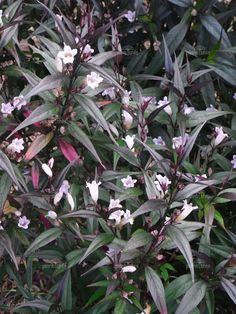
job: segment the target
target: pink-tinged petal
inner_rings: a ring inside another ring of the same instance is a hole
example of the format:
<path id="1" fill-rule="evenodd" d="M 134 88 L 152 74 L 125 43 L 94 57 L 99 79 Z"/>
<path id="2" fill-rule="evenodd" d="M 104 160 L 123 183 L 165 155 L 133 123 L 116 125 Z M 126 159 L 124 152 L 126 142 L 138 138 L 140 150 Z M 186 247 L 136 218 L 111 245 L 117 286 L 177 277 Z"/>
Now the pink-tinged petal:
<path id="1" fill-rule="evenodd" d="M 39 185 L 39 168 L 37 164 L 35 163 L 34 163 L 31 169 L 31 173 L 32 181 L 34 189 L 38 189 Z"/>
<path id="2" fill-rule="evenodd" d="M 59 148 L 62 153 L 66 159 L 70 162 L 76 159 L 78 159 L 78 164 L 80 160 L 80 157 L 73 146 L 69 143 L 64 140 L 60 139 L 58 141 Z"/>

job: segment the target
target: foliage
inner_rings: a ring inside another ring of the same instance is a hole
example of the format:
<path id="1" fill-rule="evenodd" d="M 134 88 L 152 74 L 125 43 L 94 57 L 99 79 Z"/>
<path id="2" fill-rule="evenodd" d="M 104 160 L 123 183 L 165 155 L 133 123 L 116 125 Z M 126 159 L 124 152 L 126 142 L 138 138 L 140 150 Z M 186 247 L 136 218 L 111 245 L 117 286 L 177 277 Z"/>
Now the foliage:
<path id="1" fill-rule="evenodd" d="M 233 311 L 236 301 L 236 276 L 235 259 L 236 238 L 234 204 L 236 197 L 236 152 L 236 118 L 234 108 L 236 104 L 235 29 L 235 4 L 231 1 L 152 0 L 140 1 L 105 1 L 5 0 L 0 3 L 0 105 L 0 221 L 1 311 L 19 313 L 130 313 L 221 313 Z"/>

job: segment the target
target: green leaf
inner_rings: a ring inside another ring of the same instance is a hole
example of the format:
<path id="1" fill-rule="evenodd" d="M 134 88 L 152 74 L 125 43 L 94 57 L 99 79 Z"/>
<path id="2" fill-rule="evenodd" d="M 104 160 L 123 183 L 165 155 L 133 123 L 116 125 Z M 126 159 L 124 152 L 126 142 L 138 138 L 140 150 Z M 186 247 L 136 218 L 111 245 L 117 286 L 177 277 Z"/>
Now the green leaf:
<path id="1" fill-rule="evenodd" d="M 123 298 L 123 300 L 118 300 L 115 305 L 114 312 L 114 314 L 125 314 L 126 312 L 126 302 Z"/>
<path id="2" fill-rule="evenodd" d="M 109 51 L 105 52 L 102 52 L 90 58 L 91 59 L 87 62 L 90 64 L 91 63 L 99 66 L 106 62 L 107 61 L 117 56 L 122 55 L 122 53 L 117 51 Z"/>
<path id="3" fill-rule="evenodd" d="M 150 267 L 146 267 L 145 270 L 145 276 L 148 288 L 155 303 L 160 313 L 161 314 L 168 314 L 165 297 L 165 293 L 163 285 L 161 280 L 155 271 Z"/>
<path id="4" fill-rule="evenodd" d="M 134 218 L 149 212 L 155 211 L 160 213 L 160 216 L 163 217 L 165 213 L 165 211 L 167 207 L 166 203 L 162 200 L 154 199 L 146 201 L 144 204 L 143 204 L 132 214 L 132 218 Z"/>
<path id="5" fill-rule="evenodd" d="M 140 167 L 140 163 L 136 156 L 134 154 L 129 148 L 117 146 L 115 145 L 105 145 L 113 151 L 117 152 L 117 153 L 129 163 L 135 166 L 136 167 Z"/>
<path id="6" fill-rule="evenodd" d="M 13 134 L 22 129 L 28 126 L 38 122 L 42 121 L 55 115 L 58 113 L 58 107 L 54 107 L 56 106 L 53 104 L 46 104 L 38 107 L 21 123 L 15 129 L 7 138 L 7 139 L 13 135 Z"/>
<path id="7" fill-rule="evenodd" d="M 232 112 L 224 111 L 217 111 L 213 112 L 207 111 L 196 111 L 192 113 L 190 117 L 187 121 L 187 127 L 193 127 L 198 125 L 202 123 L 216 118 L 224 115 L 231 114 L 232 114 Z"/>
<path id="8" fill-rule="evenodd" d="M 83 256 L 80 261 L 80 264 L 92 253 L 102 246 L 108 244 L 113 240 L 114 236 L 111 234 L 101 234 L 97 236 L 90 245 L 87 250 Z"/>
<path id="9" fill-rule="evenodd" d="M 192 277 L 188 274 L 186 274 L 178 277 L 172 281 L 170 283 L 166 288 L 166 298 L 167 304 L 171 302 L 175 301 L 182 295 L 187 291 L 188 291 L 193 284 L 191 278 Z"/>
<path id="10" fill-rule="evenodd" d="M 222 276 L 221 283 L 221 284 L 224 289 L 228 295 L 234 303 L 235 305 L 236 303 L 236 286 L 231 282 L 227 279 L 223 277 Z"/>
<path id="11" fill-rule="evenodd" d="M 68 130 L 70 134 L 86 147 L 89 151 L 101 165 L 103 165 L 102 162 L 95 149 L 94 146 L 89 138 L 75 123 L 71 122 L 70 121 Z"/>
<path id="12" fill-rule="evenodd" d="M 35 309 L 35 308 L 43 311 L 48 312 L 52 304 L 52 302 L 45 300 L 39 299 L 35 299 L 37 300 L 34 300 L 22 303 L 23 304 L 19 305 L 13 309 L 15 313 L 16 312 L 17 312 L 21 313 L 22 311 L 21 310 L 25 308 L 31 308 Z"/>
<path id="13" fill-rule="evenodd" d="M 8 174 L 6 173 L 5 173 L 1 176 L 0 183 L 0 196 L 1 194 L 0 201 L 0 215 L 2 212 L 2 210 L 9 193 L 10 189 L 12 185 L 12 180 Z"/>
<path id="14" fill-rule="evenodd" d="M 197 305 L 201 302 L 205 295 L 207 290 L 207 285 L 204 281 L 200 280 L 194 284 L 193 285 L 186 293 L 180 303 L 175 313 L 176 314 L 188 314 L 197 307 Z"/>
<path id="15" fill-rule="evenodd" d="M 35 252 L 35 251 L 53 241 L 59 237 L 62 233 L 62 230 L 59 228 L 55 227 L 45 231 L 38 236 L 29 247 L 24 254 L 24 256 L 28 256 Z"/>
<path id="16" fill-rule="evenodd" d="M 202 181 L 202 183 L 190 183 L 187 185 L 181 190 L 177 193 L 175 199 L 176 201 L 180 201 L 186 199 L 195 194 L 196 194 L 206 188 L 214 184 L 218 183 L 218 181 L 214 180 L 205 180 L 207 181 Z"/>
<path id="17" fill-rule="evenodd" d="M 166 228 L 166 232 L 167 234 L 175 244 L 181 252 L 186 260 L 190 270 L 192 278 L 192 281 L 194 281 L 194 269 L 193 258 L 191 248 L 186 236 L 185 237 L 185 233 L 177 227 L 172 225 L 167 225 Z"/>
<path id="18" fill-rule="evenodd" d="M 224 190 L 220 192 L 219 192 L 218 196 L 220 196 L 224 198 L 229 199 L 232 201 L 235 201 L 236 199 L 236 188 L 229 188 Z"/>
<path id="19" fill-rule="evenodd" d="M 124 248 L 123 251 L 127 251 L 135 249 L 141 247 L 145 246 L 151 243 L 153 239 L 153 236 L 149 233 L 141 229 L 137 229 L 132 235 L 131 237 Z"/>
<path id="20" fill-rule="evenodd" d="M 72 288 L 71 275 L 71 271 L 69 268 L 65 273 L 59 285 L 60 287 L 61 292 L 62 290 L 61 301 L 62 305 L 65 310 L 71 310 L 72 308 Z"/>
<path id="21" fill-rule="evenodd" d="M 0 247 L 1 247 L 6 250 L 6 251 L 9 255 L 11 258 L 17 270 L 18 270 L 18 265 L 15 254 L 13 250 L 11 240 L 6 232 L 2 231 L 0 231 Z"/>
<path id="22" fill-rule="evenodd" d="M 42 134 L 35 138 L 35 139 L 31 144 L 27 150 L 27 151 L 25 154 L 25 158 L 26 160 L 30 160 L 38 154 L 42 149 L 48 145 L 48 144 L 52 139 L 55 133 L 51 132 L 47 134 Z"/>
<path id="23" fill-rule="evenodd" d="M 8 174 L 12 180 L 18 187 L 22 192 L 27 192 L 27 188 L 26 184 L 23 185 L 24 189 L 23 190 L 22 186 L 19 181 L 17 177 L 10 161 L 6 154 L 4 154 L 0 149 L 0 168 Z"/>
<path id="24" fill-rule="evenodd" d="M 90 210 L 79 210 L 77 211 L 73 211 L 69 213 L 65 214 L 64 214 L 58 218 L 61 218 L 59 219 L 68 218 L 78 218 L 76 217 L 85 218 L 95 217 L 99 218 L 100 216 L 97 212 Z"/>

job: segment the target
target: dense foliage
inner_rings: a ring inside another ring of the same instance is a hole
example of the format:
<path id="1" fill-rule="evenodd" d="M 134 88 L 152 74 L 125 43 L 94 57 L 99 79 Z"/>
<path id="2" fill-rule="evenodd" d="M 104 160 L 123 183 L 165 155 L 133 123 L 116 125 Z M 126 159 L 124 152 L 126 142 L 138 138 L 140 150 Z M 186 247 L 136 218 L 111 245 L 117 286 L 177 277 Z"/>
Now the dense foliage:
<path id="1" fill-rule="evenodd" d="M 233 313 L 236 301 L 236 235 L 234 203 L 236 199 L 236 92 L 236 65 L 235 61 L 236 43 L 235 17 L 236 7 L 234 1 L 149 0 L 141 1 L 19 0 L 2 0 L 0 4 L 0 234 L 0 310 L 4 313 L 82 313 L 90 314 L 109 313 L 122 314 L 179 313 Z"/>

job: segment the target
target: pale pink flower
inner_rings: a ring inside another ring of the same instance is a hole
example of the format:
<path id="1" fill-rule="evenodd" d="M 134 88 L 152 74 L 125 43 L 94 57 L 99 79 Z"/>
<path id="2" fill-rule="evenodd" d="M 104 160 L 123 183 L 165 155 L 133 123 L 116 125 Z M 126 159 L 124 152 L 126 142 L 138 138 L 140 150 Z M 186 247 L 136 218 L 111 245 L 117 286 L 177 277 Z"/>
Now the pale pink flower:
<path id="1" fill-rule="evenodd" d="M 26 218 L 28 217 L 24 216 L 22 217 L 20 217 L 18 223 L 18 227 L 25 229 L 28 229 L 28 225 L 30 224 L 30 220 Z"/>
<path id="2" fill-rule="evenodd" d="M 169 186 L 171 183 L 171 181 L 165 176 L 163 176 L 159 174 L 157 176 L 156 174 L 157 181 L 154 181 L 154 184 L 155 182 L 157 188 L 161 195 L 160 196 L 162 199 L 166 193 L 167 194 Z"/>
<path id="3" fill-rule="evenodd" d="M 122 225 L 129 223 L 132 225 L 134 222 L 134 218 L 131 217 L 131 213 L 130 210 L 126 209 L 126 213 L 125 211 L 124 216 L 121 223 L 122 223 Z"/>
<path id="4" fill-rule="evenodd" d="M 156 137 L 158 138 L 153 138 L 153 141 L 155 145 L 166 146 L 166 145 L 162 137 L 160 136 Z"/>
<path id="5" fill-rule="evenodd" d="M 131 114 L 124 110 L 123 110 L 122 114 L 123 118 L 123 124 L 125 129 L 128 130 L 129 130 L 132 125 L 133 121 L 133 118 Z"/>
<path id="6" fill-rule="evenodd" d="M 87 86 L 89 86 L 92 90 L 93 88 L 93 90 L 99 86 L 99 85 L 103 80 L 103 79 L 100 75 L 95 72 L 92 71 L 91 73 L 86 76 L 87 82 Z"/>
<path id="7" fill-rule="evenodd" d="M 185 133 L 185 135 L 184 136 L 174 137 L 172 140 L 172 148 L 176 150 L 177 154 L 181 155 L 183 152 L 185 146 L 189 137 L 189 135 Z"/>
<path id="8" fill-rule="evenodd" d="M 6 103 L 2 103 L 1 106 L 1 113 L 3 113 L 3 116 L 6 117 L 11 114 L 14 109 L 14 108 L 11 104 L 10 102 Z"/>
<path id="9" fill-rule="evenodd" d="M 126 189 L 131 188 L 133 188 L 135 184 L 137 181 L 136 179 L 131 179 L 133 178 L 129 175 L 125 178 L 121 179 L 121 181 L 123 184 L 123 185 Z"/>
<path id="10" fill-rule="evenodd" d="M 184 202 L 181 213 L 175 218 L 175 222 L 179 222 L 183 220 L 194 210 L 198 208 L 197 206 L 193 206 L 192 202 L 191 204 L 190 202 L 188 205 L 187 200 L 184 200 Z"/>
<path id="11" fill-rule="evenodd" d="M 235 170 L 236 168 L 236 155 L 233 155 L 233 159 L 231 161 L 232 166 Z"/>
<path id="12" fill-rule="evenodd" d="M 134 141 L 135 135 L 129 136 L 131 135 L 127 135 L 124 140 L 125 140 L 126 143 L 129 149 L 132 150 L 132 149 L 134 145 Z"/>
<path id="13" fill-rule="evenodd" d="M 128 21 L 132 23 L 133 22 L 135 21 L 136 12 L 134 11 L 128 10 L 126 14 L 124 14 L 124 16 Z"/>
<path id="14" fill-rule="evenodd" d="M 48 162 L 48 164 L 43 163 L 42 166 L 43 171 L 51 178 L 53 175 L 52 170 L 51 170 L 54 164 L 54 158 L 51 158 Z"/>
<path id="15" fill-rule="evenodd" d="M 55 211 L 49 210 L 46 216 L 44 217 L 48 217 L 53 220 L 57 219 L 57 213 Z"/>
<path id="16" fill-rule="evenodd" d="M 28 103 L 27 102 L 27 101 L 22 99 L 24 99 L 24 96 L 23 95 L 19 95 L 19 96 L 13 98 L 13 107 L 18 109 L 19 110 Z"/>
<path id="17" fill-rule="evenodd" d="M 184 107 L 182 111 L 184 115 L 189 116 L 195 111 L 195 108 L 187 105 L 188 104 L 184 104 Z"/>
<path id="18" fill-rule="evenodd" d="M 71 210 L 73 210 L 75 205 L 74 202 L 72 195 L 69 192 L 70 186 L 68 181 L 66 180 L 65 179 L 62 183 L 61 187 L 59 189 L 58 194 L 57 192 L 54 198 L 54 205 L 57 205 L 60 201 L 62 199 L 63 195 L 65 195 L 68 202 L 71 208 Z"/>
<path id="19" fill-rule="evenodd" d="M 62 60 L 63 62 L 63 64 L 70 64 L 74 62 L 74 58 L 78 51 L 76 50 L 78 49 L 70 49 L 72 48 L 68 45 L 64 44 L 64 48 L 63 50 L 58 52 L 57 57 L 58 58 Z"/>
<path id="20" fill-rule="evenodd" d="M 21 137 L 20 139 L 16 138 L 12 140 L 11 144 L 8 145 L 7 149 L 14 153 L 20 153 L 23 149 L 24 151 L 24 145 L 23 147 L 24 141 Z"/>
<path id="21" fill-rule="evenodd" d="M 122 204 L 121 206 L 120 201 L 119 199 L 111 199 L 109 205 L 108 209 L 110 210 L 114 208 L 122 208 Z"/>
<path id="22" fill-rule="evenodd" d="M 169 104 L 168 98 L 165 96 L 162 101 L 161 99 L 158 103 L 158 104 L 157 108 L 159 108 L 165 105 Z M 164 110 L 167 114 L 171 116 L 172 114 L 172 110 L 170 106 L 171 105 L 169 105 L 165 107 Z"/>
<path id="23" fill-rule="evenodd" d="M 131 273 L 136 271 L 136 267 L 132 265 L 128 265 L 130 266 L 126 266 L 122 267 L 122 270 L 125 274 L 127 272 L 131 272 Z"/>
<path id="24" fill-rule="evenodd" d="M 124 211 L 122 210 L 118 210 L 110 214 L 110 217 L 109 215 L 108 219 L 113 220 L 115 220 L 115 225 L 119 225 L 121 221 L 122 216 L 124 215 Z"/>
<path id="25" fill-rule="evenodd" d="M 111 100 L 114 100 L 116 98 L 115 87 L 110 87 L 106 89 L 102 92 L 102 96 L 109 96 Z"/>
<path id="26" fill-rule="evenodd" d="M 214 145 L 216 146 L 220 144 L 224 139 L 228 137 L 228 134 L 224 133 L 223 128 L 221 127 L 215 127 L 216 136 L 214 141 Z"/>

